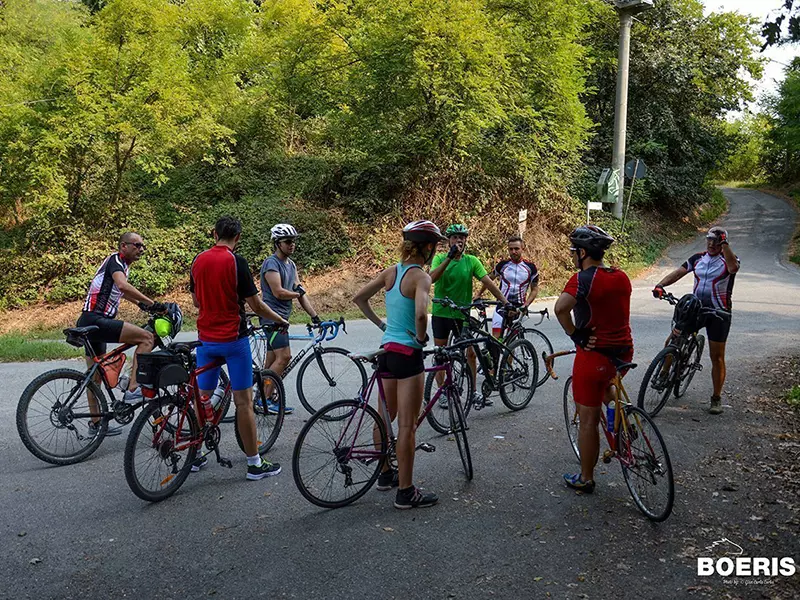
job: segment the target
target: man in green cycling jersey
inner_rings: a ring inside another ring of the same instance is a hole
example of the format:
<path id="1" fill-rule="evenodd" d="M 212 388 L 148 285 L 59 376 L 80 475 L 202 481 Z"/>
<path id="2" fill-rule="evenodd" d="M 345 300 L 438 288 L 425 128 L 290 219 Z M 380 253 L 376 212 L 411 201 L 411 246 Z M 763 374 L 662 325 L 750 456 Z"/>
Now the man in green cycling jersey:
<path id="1" fill-rule="evenodd" d="M 484 267 L 476 256 L 465 253 L 469 231 L 464 224 L 451 224 L 445 232 L 450 247 L 448 252 L 437 254 L 433 260 L 430 274 L 434 287 L 434 298 L 448 298 L 460 306 L 469 305 L 473 298 L 473 278 L 479 280 L 492 294 L 498 301 L 508 304 L 508 300 L 491 280 Z M 459 311 L 434 303 L 432 310 L 432 326 L 435 346 L 446 346 L 450 335 L 459 336 L 465 316 Z M 475 379 L 477 376 L 476 356 L 472 348 L 468 348 L 467 357 Z M 493 404 L 487 399 L 483 399 L 476 391 L 472 400 L 489 405 Z"/>

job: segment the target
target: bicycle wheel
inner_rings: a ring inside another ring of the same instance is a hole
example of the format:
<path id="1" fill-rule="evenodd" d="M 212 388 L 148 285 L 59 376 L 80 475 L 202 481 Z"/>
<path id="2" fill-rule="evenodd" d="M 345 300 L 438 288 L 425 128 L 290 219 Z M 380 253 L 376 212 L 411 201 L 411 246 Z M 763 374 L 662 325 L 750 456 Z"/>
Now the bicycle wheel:
<path id="1" fill-rule="evenodd" d="M 541 349 L 546 350 L 548 355 L 552 355 L 554 351 L 552 344 L 545 334 L 538 330 L 531 328 L 520 330 L 519 337 L 527 340 L 531 342 L 536 350 L 536 354 L 539 363 L 538 368 L 539 377 L 536 385 L 538 387 L 544 384 L 550 377 L 545 365 Z"/>
<path id="2" fill-rule="evenodd" d="M 502 402 L 511 410 L 521 410 L 529 404 L 536 390 L 536 383 L 538 379 L 538 360 L 535 355 L 535 349 L 531 342 L 524 339 L 517 339 L 510 343 L 501 358 L 498 377 L 498 385 Z"/>
<path id="3" fill-rule="evenodd" d="M 448 392 L 448 404 L 450 423 L 450 429 L 456 441 L 464 472 L 468 481 L 472 480 L 473 476 L 473 468 L 467 436 L 467 427 L 460 399 L 452 392 Z"/>
<path id="4" fill-rule="evenodd" d="M 232 391 L 229 387 L 229 378 L 227 372 L 223 369 L 221 369 L 219 379 L 218 386 L 222 386 L 227 389 L 227 392 L 223 398 L 222 402 L 224 403 L 223 407 L 222 416 L 219 423 L 230 423 L 235 421 L 235 415 L 229 415 L 230 409 L 233 404 L 232 397 Z"/>
<path id="5" fill-rule="evenodd" d="M 93 381 L 88 381 L 84 390 L 77 394 L 86 377 L 85 373 L 70 369 L 57 369 L 39 375 L 26 388 L 20 398 L 16 414 L 16 425 L 22 442 L 33 455 L 46 462 L 57 465 L 65 465 L 80 462 L 95 452 L 104 439 L 108 426 L 108 419 L 101 419 L 96 430 L 90 430 L 90 419 L 89 393 L 97 400 L 97 409 L 101 414 L 108 411 L 106 399 L 99 386 Z"/>
<path id="6" fill-rule="evenodd" d="M 358 398 L 359 394 L 367 385 L 367 376 L 363 364 L 351 359 L 347 350 L 340 348 L 315 346 L 313 350 L 301 365 L 297 375 L 297 392 L 300 401 L 307 411 L 312 415 L 324 406 L 339 400 Z"/>
<path id="7" fill-rule="evenodd" d="M 254 395 L 253 402 L 256 426 L 256 430 L 259 454 L 264 454 L 273 446 L 278 437 L 281 430 L 285 415 L 285 390 L 282 380 L 274 371 L 264 369 L 255 375 Z M 239 429 L 238 420 L 234 420 L 234 429 L 237 443 L 242 451 L 245 451 Z M 263 390 L 268 386 L 272 388 L 269 398 L 264 398 Z"/>
<path id="8" fill-rule="evenodd" d="M 677 349 L 671 346 L 667 346 L 659 352 L 648 367 L 641 384 L 637 402 L 638 407 L 644 410 L 652 417 L 656 416 L 665 405 L 676 383 L 677 371 L 679 367 L 679 355 Z"/>
<path id="9" fill-rule="evenodd" d="M 452 360 L 452 371 L 453 385 L 462 403 L 462 409 L 466 403 L 470 403 L 475 389 L 472 371 L 463 355 L 459 355 Z M 444 435 L 450 433 L 450 418 L 448 406 L 448 395 L 443 392 L 435 404 L 427 414 L 426 418 L 431 427 L 437 432 Z M 439 385 L 436 379 L 436 372 L 429 372 L 426 378 L 424 390 L 424 398 L 422 407 L 423 411 L 430 400 L 438 391 Z M 467 416 L 467 412 L 462 410 L 465 420 Z M 440 372 L 440 377 L 444 378 L 444 373 Z"/>
<path id="10" fill-rule="evenodd" d="M 572 450 L 580 463 L 580 455 L 578 442 L 579 426 L 579 415 L 572 391 L 572 375 L 565 382 L 563 397 L 563 404 L 566 429 L 569 440 Z"/>
<path id="11" fill-rule="evenodd" d="M 383 420 L 374 408 L 357 400 L 343 400 L 328 405 L 316 413 L 303 427 L 298 437 L 293 451 L 292 462 L 294 481 L 302 495 L 313 504 L 325 508 L 337 508 L 342 507 L 360 498 L 372 487 L 379 476 L 382 463 L 388 453 L 388 442 L 386 430 Z M 380 438 L 377 445 L 374 437 Z"/>
<path id="12" fill-rule="evenodd" d="M 687 359 L 679 375 L 679 380 L 677 384 L 674 388 L 674 394 L 676 398 L 682 397 L 687 390 L 695 374 L 701 367 L 701 361 L 705 343 L 705 337 L 702 335 L 698 335 L 689 339 L 686 355 Z"/>
<path id="13" fill-rule="evenodd" d="M 192 443 L 200 439 L 200 430 L 193 410 L 188 407 L 181 407 L 169 402 L 162 402 L 157 399 L 146 404 L 132 426 L 126 445 L 124 457 L 124 470 L 127 483 L 136 496 L 146 501 L 155 502 L 164 500 L 176 492 L 184 482 L 189 473 L 199 446 Z"/>
<path id="14" fill-rule="evenodd" d="M 673 473 L 668 453 L 662 437 L 653 420 L 644 410 L 628 405 L 624 405 L 623 412 L 628 424 L 628 434 L 621 429 L 619 436 L 617 457 L 620 461 L 625 481 L 637 507 L 651 520 L 659 522 L 669 518 L 674 502 L 674 486 Z"/>

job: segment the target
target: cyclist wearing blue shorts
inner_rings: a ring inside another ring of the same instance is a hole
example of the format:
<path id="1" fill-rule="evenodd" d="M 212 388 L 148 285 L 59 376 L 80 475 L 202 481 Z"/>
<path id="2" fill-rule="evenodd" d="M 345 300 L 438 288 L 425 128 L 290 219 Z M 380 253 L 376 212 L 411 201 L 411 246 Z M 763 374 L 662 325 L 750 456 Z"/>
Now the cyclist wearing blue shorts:
<path id="1" fill-rule="evenodd" d="M 197 347 L 197 365 L 203 366 L 218 358 L 225 358 L 236 408 L 236 418 L 248 462 L 247 479 L 256 480 L 279 474 L 281 470 L 280 464 L 267 462 L 259 455 L 252 392 L 253 377 L 251 351 L 247 334 L 247 324 L 244 305 L 248 304 L 251 310 L 264 318 L 288 326 L 288 322 L 263 303 L 259 296 L 246 260 L 233 252 L 241 237 L 241 222 L 235 218 L 226 215 L 217 221 L 214 231 L 215 246 L 199 254 L 193 261 L 190 278 L 190 288 L 195 306 L 200 310 L 197 322 L 198 338 L 204 345 Z M 211 395 L 219 380 L 219 369 L 212 369 L 197 377 L 201 395 Z"/>

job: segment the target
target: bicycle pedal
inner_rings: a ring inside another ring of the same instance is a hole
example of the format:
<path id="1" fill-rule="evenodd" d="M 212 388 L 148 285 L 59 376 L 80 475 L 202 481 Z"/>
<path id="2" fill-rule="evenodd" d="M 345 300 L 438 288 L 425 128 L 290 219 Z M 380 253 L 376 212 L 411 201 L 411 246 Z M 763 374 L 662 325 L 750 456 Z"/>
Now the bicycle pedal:
<path id="1" fill-rule="evenodd" d="M 217 460 L 218 464 L 219 464 L 230 469 L 234 466 L 233 465 L 231 460 L 223 457 L 219 457 Z"/>
<path id="2" fill-rule="evenodd" d="M 416 448 L 417 450 L 421 450 L 428 453 L 431 453 L 436 451 L 436 447 L 434 445 L 424 442 L 419 444 Z"/>
<path id="3" fill-rule="evenodd" d="M 605 464 L 609 464 L 614 454 L 612 450 L 608 450 L 603 454 L 602 458 L 602 462 Z"/>

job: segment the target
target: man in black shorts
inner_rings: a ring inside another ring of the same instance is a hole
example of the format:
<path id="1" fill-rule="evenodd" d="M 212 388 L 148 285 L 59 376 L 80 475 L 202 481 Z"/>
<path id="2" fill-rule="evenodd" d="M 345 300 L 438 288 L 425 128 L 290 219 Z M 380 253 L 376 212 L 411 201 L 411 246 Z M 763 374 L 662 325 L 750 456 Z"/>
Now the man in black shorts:
<path id="1" fill-rule="evenodd" d="M 141 257 L 146 248 L 140 236 L 132 231 L 120 235 L 118 251 L 106 258 L 98 268 L 91 282 L 81 314 L 76 325 L 80 327 L 93 325 L 100 328 L 89 337 L 95 353 L 99 355 L 107 352 L 107 343 L 122 343 L 136 345 L 128 390 L 125 392 L 123 400 L 128 403 L 137 403 L 142 399 L 142 393 L 136 382 L 136 354 L 152 350 L 154 343 L 153 334 L 135 325 L 115 319 L 122 298 L 138 304 L 140 307 L 162 311 L 166 310 L 166 306 L 155 302 L 139 291 L 128 282 L 128 273 L 131 265 Z M 119 435 L 122 431 L 117 427 L 109 427 L 106 435 Z M 93 399 L 90 395 L 89 402 L 92 409 L 97 409 Z M 92 359 L 87 356 L 87 364 L 91 367 Z"/>
<path id="2" fill-rule="evenodd" d="M 740 267 L 740 261 L 729 246 L 727 233 L 722 227 L 714 226 L 708 232 L 706 238 L 707 247 L 706 252 L 694 254 L 680 267 L 667 275 L 653 288 L 653 294 L 657 299 L 663 295 L 665 287 L 676 282 L 691 271 L 695 276 L 693 293 L 697 296 L 705 307 L 732 311 L 732 294 L 735 276 Z M 721 404 L 721 395 L 726 375 L 725 349 L 730 327 L 730 320 L 724 320 L 710 316 L 705 323 L 712 366 L 713 393 L 709 410 L 710 414 L 721 414 L 723 410 Z"/>

